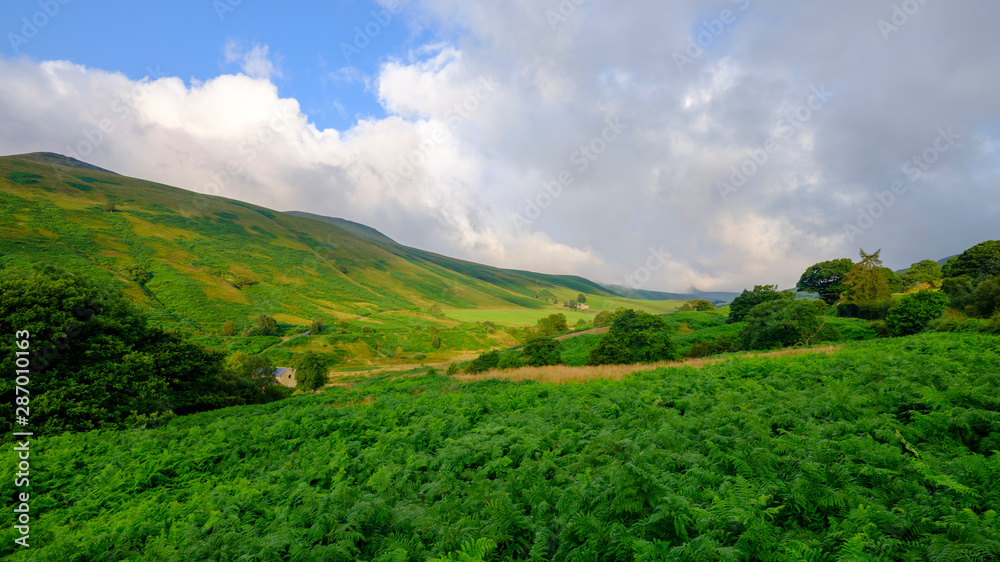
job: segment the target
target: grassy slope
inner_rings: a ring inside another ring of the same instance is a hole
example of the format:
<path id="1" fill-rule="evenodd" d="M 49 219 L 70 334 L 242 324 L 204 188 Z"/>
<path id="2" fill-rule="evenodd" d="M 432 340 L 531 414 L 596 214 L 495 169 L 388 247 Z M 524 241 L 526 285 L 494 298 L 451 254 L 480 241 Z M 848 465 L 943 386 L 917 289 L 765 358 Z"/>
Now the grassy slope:
<path id="1" fill-rule="evenodd" d="M 385 378 L 270 405 L 221 410 L 177 419 L 159 429 L 78 434 L 40 439 L 32 443 L 32 550 L 15 550 L 11 517 L 0 519 L 0 555 L 12 561 L 121 559 L 169 561 L 215 559 L 418 560 L 460 549 L 462 542 L 486 537 L 499 544 L 491 560 L 524 559 L 529 549 L 539 559 L 748 560 L 767 554 L 774 560 L 895 559 L 996 559 L 1000 554 L 1000 454 L 1000 424 L 996 367 L 1000 362 L 1000 341 L 997 337 L 935 334 L 851 344 L 830 355 L 731 360 L 704 367 L 660 370 L 611 381 L 558 385 L 488 381 L 461 384 L 443 377 Z M 3 455 L 0 464 L 7 475 L 14 472 L 15 455 Z M 0 494 L 11 497 L 14 479 L 2 480 Z"/>
<path id="2" fill-rule="evenodd" d="M 304 325 L 316 317 L 351 319 L 389 311 L 417 311 L 437 304 L 446 308 L 544 308 L 546 304 L 531 297 L 542 288 L 567 292 L 589 288 L 598 293 L 609 294 L 586 280 L 496 269 L 406 248 L 387 239 L 378 241 L 375 230 L 342 220 L 343 227 L 321 220 L 290 215 L 223 198 L 199 197 L 185 190 L 99 171 L 59 165 L 63 161 L 42 155 L 30 159 L 0 157 L 0 266 L 27 266 L 38 261 L 54 263 L 124 289 L 133 298 L 153 311 L 154 319 L 215 333 L 224 321 L 233 320 L 241 327 L 258 313 L 272 314 L 282 323 Z M 126 267 L 138 264 L 154 275 L 144 289 L 122 274 Z M 239 277 L 248 277 L 259 283 L 240 291 L 233 284 Z M 107 213 L 102 208 L 110 199 L 117 203 L 117 212 Z M 425 314 L 424 327 L 438 322 Z"/>

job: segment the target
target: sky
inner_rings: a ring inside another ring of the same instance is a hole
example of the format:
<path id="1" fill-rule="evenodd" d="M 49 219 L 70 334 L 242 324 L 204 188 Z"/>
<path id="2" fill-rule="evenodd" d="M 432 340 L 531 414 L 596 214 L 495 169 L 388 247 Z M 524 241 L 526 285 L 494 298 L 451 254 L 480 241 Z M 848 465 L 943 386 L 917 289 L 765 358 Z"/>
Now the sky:
<path id="1" fill-rule="evenodd" d="M 104 0 L 5 0 L 0 9 L 0 154 L 54 151 L 127 175 L 283 210 L 299 210 L 353 220 L 373 227 L 404 244 L 494 266 L 587 277 L 595 281 L 651 290 L 737 291 L 766 283 L 789 289 L 813 263 L 880 249 L 884 264 L 898 270 L 923 259 L 941 259 L 998 236 L 1000 211 L 1000 4 L 992 0 L 843 0 L 834 3 L 793 0 L 509 0 L 501 3 L 460 0 L 338 0 L 327 2 L 243 0 Z"/>

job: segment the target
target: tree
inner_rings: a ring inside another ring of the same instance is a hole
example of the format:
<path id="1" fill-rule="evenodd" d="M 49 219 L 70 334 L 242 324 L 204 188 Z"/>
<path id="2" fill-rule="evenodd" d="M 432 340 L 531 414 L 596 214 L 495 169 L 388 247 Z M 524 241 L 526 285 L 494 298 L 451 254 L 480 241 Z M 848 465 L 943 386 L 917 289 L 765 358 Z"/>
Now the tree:
<path id="1" fill-rule="evenodd" d="M 439 349 L 441 346 L 441 341 L 439 336 L 435 334 L 432 337 L 431 343 L 431 347 L 434 349 Z"/>
<path id="2" fill-rule="evenodd" d="M 605 310 L 600 312 L 595 316 L 594 321 L 594 326 L 599 327 L 608 325 L 612 323 L 614 316 L 614 311 Z"/>
<path id="3" fill-rule="evenodd" d="M 941 289 L 950 299 L 950 306 L 960 310 L 964 309 L 975 288 L 971 278 L 967 274 L 962 276 L 942 279 Z"/>
<path id="4" fill-rule="evenodd" d="M 943 277 L 959 277 L 966 274 L 971 280 L 973 284 L 977 285 L 985 280 L 1000 276 L 1000 239 L 981 243 L 967 250 L 947 263 L 943 269 Z"/>
<path id="5" fill-rule="evenodd" d="M 314 391 L 324 387 L 327 381 L 328 369 L 325 357 L 319 353 L 313 352 L 306 352 L 294 363 L 296 382 L 296 387 L 301 390 Z"/>
<path id="6" fill-rule="evenodd" d="M 457 363 L 451 362 L 446 372 L 447 377 L 448 376 L 452 376 L 457 375 L 459 371 L 459 367 Z"/>
<path id="7" fill-rule="evenodd" d="M 584 294 L 580 293 L 576 298 L 576 302 L 582 304 L 587 302 L 587 298 Z"/>
<path id="8" fill-rule="evenodd" d="M 549 336 L 558 333 L 566 331 L 568 327 L 566 315 L 561 313 L 555 313 L 543 318 L 539 319 L 536 324 L 540 334 L 544 336 Z"/>
<path id="9" fill-rule="evenodd" d="M 798 291 L 818 293 L 828 305 L 833 305 L 840 299 L 841 295 L 847 288 L 844 282 L 854 265 L 853 261 L 847 258 L 821 262 L 813 265 L 803 273 L 797 285 Z"/>
<path id="10" fill-rule="evenodd" d="M 915 294 L 905 296 L 889 312 L 885 320 L 887 329 L 892 336 L 901 336 L 915 334 L 924 329 L 931 321 L 941 317 L 944 313 L 948 298 L 939 291 L 924 290 Z"/>
<path id="11" fill-rule="evenodd" d="M 321 319 L 317 319 L 312 322 L 310 326 L 310 331 L 309 329 L 311 335 L 318 335 L 322 333 L 326 326 L 325 322 Z"/>
<path id="12" fill-rule="evenodd" d="M 763 303 L 775 300 L 788 299 L 795 299 L 795 293 L 791 291 L 778 291 L 777 285 L 770 285 L 764 286 L 756 285 L 752 291 L 745 290 L 731 302 L 728 323 L 735 323 L 743 320 L 753 307 Z"/>
<path id="13" fill-rule="evenodd" d="M 709 301 L 702 299 L 697 299 L 688 301 L 678 309 L 678 312 L 705 311 L 710 311 L 716 309 L 715 305 Z"/>
<path id="14" fill-rule="evenodd" d="M 608 334 L 604 335 L 595 349 L 591 351 L 588 364 L 648 362 L 676 359 L 678 354 L 671 338 L 673 329 L 660 317 L 648 313 L 625 310 L 614 319 Z"/>
<path id="15" fill-rule="evenodd" d="M 533 338 L 524 345 L 523 357 L 525 365 L 534 366 L 539 366 L 556 365 L 561 363 L 561 353 L 563 349 L 563 344 L 559 341 L 547 338 Z"/>
<path id="16" fill-rule="evenodd" d="M 221 331 L 223 336 L 234 336 L 236 332 L 236 328 L 234 322 L 227 320 L 223 324 Z"/>
<path id="17" fill-rule="evenodd" d="M 932 283 L 942 279 L 942 270 L 940 266 L 937 262 L 928 259 L 912 264 L 910 268 L 903 274 L 903 279 L 909 288 L 921 283 Z"/>
<path id="18" fill-rule="evenodd" d="M 104 428 L 120 428 L 168 414 L 205 410 L 233 403 L 221 388 L 222 353 L 209 350 L 147 325 L 147 320 L 118 290 L 97 285 L 80 276 L 49 266 L 38 266 L 30 272 L 0 268 L 0 332 L 9 336 L 0 339 L 0 358 L 6 365 L 15 366 L 15 341 L 29 340 L 31 354 L 29 365 L 31 428 L 36 435 Z M 0 430 L 8 431 L 14 420 L 15 376 L 0 377 Z"/>
<path id="19" fill-rule="evenodd" d="M 115 201 L 109 199 L 104 205 L 103 207 L 104 211 L 108 212 L 113 213 L 117 210 Z"/>
<path id="20" fill-rule="evenodd" d="M 442 314 L 442 310 L 441 306 L 437 304 L 433 304 L 429 309 L 429 313 L 432 315 L 436 316 L 440 316 Z"/>
<path id="21" fill-rule="evenodd" d="M 756 306 L 746 315 L 746 324 L 740 334 L 741 346 L 746 349 L 768 349 L 798 345 L 812 345 L 824 335 L 832 337 L 831 330 L 824 331 L 826 323 L 824 314 L 828 307 L 823 300 L 789 299 L 779 299 L 766 302 Z"/>
<path id="22" fill-rule="evenodd" d="M 277 321 L 273 318 L 264 314 L 260 314 L 255 320 L 254 326 L 250 329 L 249 334 L 251 336 L 275 336 L 279 334 L 279 331 Z"/>
<path id="23" fill-rule="evenodd" d="M 885 276 L 879 269 L 882 263 L 879 257 L 880 249 L 870 254 L 861 249 L 860 253 L 862 260 L 853 266 L 851 270 L 847 275 L 846 284 L 848 288 L 847 293 L 847 302 L 853 304 L 863 304 L 888 298 L 890 294 L 887 280 Z"/>
<path id="24" fill-rule="evenodd" d="M 237 278 L 233 281 L 233 285 L 237 288 L 242 290 L 258 284 L 260 283 L 258 281 L 248 276 L 242 276 Z"/>
<path id="25" fill-rule="evenodd" d="M 900 293 L 904 291 L 906 287 L 905 281 L 901 275 L 886 267 L 878 267 L 876 271 L 880 272 L 886 281 L 887 288 L 890 294 Z"/>
<path id="26" fill-rule="evenodd" d="M 474 374 L 484 372 L 499 367 L 500 355 L 498 351 L 492 351 L 481 355 L 467 366 L 466 371 Z"/>
<path id="27" fill-rule="evenodd" d="M 977 286 L 968 299 L 968 303 L 965 309 L 970 316 L 982 318 L 989 318 L 995 314 L 1000 308 L 1000 277 L 994 279 L 984 281 Z"/>
<path id="28" fill-rule="evenodd" d="M 634 363 L 633 355 L 629 349 L 616 337 L 610 334 L 605 334 L 594 348 L 593 347 L 589 353 L 587 364 L 592 365 L 617 364 L 627 364 Z"/>
<path id="29" fill-rule="evenodd" d="M 137 265 L 131 265 L 124 268 L 123 272 L 127 277 L 141 286 L 145 286 L 146 283 L 152 279 L 152 274 L 144 267 Z"/>

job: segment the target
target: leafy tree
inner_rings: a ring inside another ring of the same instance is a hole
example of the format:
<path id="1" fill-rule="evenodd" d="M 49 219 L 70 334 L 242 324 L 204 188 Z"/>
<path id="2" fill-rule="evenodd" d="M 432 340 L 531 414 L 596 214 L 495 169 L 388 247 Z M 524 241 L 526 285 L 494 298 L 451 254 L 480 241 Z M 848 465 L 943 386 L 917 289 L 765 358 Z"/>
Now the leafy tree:
<path id="1" fill-rule="evenodd" d="M 912 264 L 910 268 L 903 274 L 903 278 L 907 286 L 911 287 L 921 283 L 932 283 L 942 279 L 942 269 L 938 263 L 933 260 L 928 259 Z"/>
<path id="2" fill-rule="evenodd" d="M 152 280 L 152 274 L 144 267 L 137 265 L 131 265 L 124 268 L 123 273 L 127 277 L 141 286 L 145 286 L 148 281 Z"/>
<path id="3" fill-rule="evenodd" d="M 888 298 L 890 294 L 887 280 L 885 276 L 880 270 L 882 263 L 879 257 L 880 249 L 868 255 L 862 248 L 860 252 L 862 260 L 854 266 L 847 275 L 846 284 L 848 288 L 847 295 L 847 302 L 853 304 L 861 304 Z"/>
<path id="4" fill-rule="evenodd" d="M 237 278 L 233 281 L 233 285 L 237 288 L 242 290 L 258 284 L 260 283 L 258 281 L 250 277 L 246 276 L 242 276 Z"/>
<path id="5" fill-rule="evenodd" d="M 886 318 L 886 327 L 891 335 L 896 336 L 912 335 L 921 331 L 933 320 L 940 318 L 943 314 L 948 300 L 945 295 L 938 291 L 924 290 L 915 294 L 905 296 L 889 312 Z"/>
<path id="6" fill-rule="evenodd" d="M 556 365 L 561 363 L 561 353 L 563 349 L 563 344 L 559 341 L 548 338 L 535 338 L 528 341 L 524 346 L 524 364 L 531 366 L 537 366 Z"/>
<path id="7" fill-rule="evenodd" d="M 435 316 L 439 316 L 443 313 L 441 306 L 437 304 L 433 304 L 428 310 L 430 314 Z"/>
<path id="8" fill-rule="evenodd" d="M 906 284 L 904 279 L 901 275 L 886 267 L 880 267 L 876 269 L 885 277 L 887 287 L 890 294 L 899 293 L 903 292 L 906 288 Z"/>
<path id="9" fill-rule="evenodd" d="M 950 306 L 959 310 L 963 310 L 976 287 L 968 275 L 962 275 L 962 276 L 943 279 L 941 285 L 941 289 L 950 299 Z"/>
<path id="10" fill-rule="evenodd" d="M 716 309 L 715 305 L 709 301 L 702 299 L 696 299 L 687 302 L 678 309 L 678 312 L 705 311 L 710 311 Z"/>
<path id="11" fill-rule="evenodd" d="M 104 205 L 103 207 L 104 211 L 112 213 L 116 212 L 117 208 L 116 209 L 116 204 L 114 200 L 108 200 Z"/>
<path id="12" fill-rule="evenodd" d="M 777 299 L 757 305 L 747 314 L 746 323 L 740 334 L 741 345 L 746 349 L 768 349 L 798 345 L 810 345 L 817 342 L 823 337 L 834 337 L 830 330 L 824 330 L 826 322 L 824 314 L 828 307 L 823 300 L 789 299 Z"/>
<path id="13" fill-rule="evenodd" d="M 499 367 L 500 355 L 498 351 L 492 351 L 481 355 L 467 366 L 466 371 L 474 374 L 488 371 Z"/>
<path id="14" fill-rule="evenodd" d="M 306 352 L 294 364 L 297 389 L 313 391 L 323 388 L 327 382 L 328 369 L 325 357 L 319 353 L 313 352 Z"/>
<path id="15" fill-rule="evenodd" d="M 446 374 L 448 376 L 453 376 L 459 373 L 459 366 L 457 363 L 451 362 L 453 363 L 450 363 L 447 369 Z"/>
<path id="16" fill-rule="evenodd" d="M 231 386 L 231 392 L 237 396 L 240 404 L 256 404 L 270 402 L 270 388 L 278 385 L 275 378 L 276 368 L 270 359 L 261 355 L 250 355 L 237 352 L 230 357 L 228 369 L 225 375 Z"/>
<path id="17" fill-rule="evenodd" d="M 497 368 L 502 370 L 517 369 L 523 366 L 524 364 L 519 354 L 512 351 L 500 354 L 500 358 L 498 363 Z"/>
<path id="18" fill-rule="evenodd" d="M 576 298 L 576 302 L 582 304 L 587 302 L 587 298 L 584 294 L 580 293 Z"/>
<path id="19" fill-rule="evenodd" d="M 777 285 L 766 285 L 764 286 L 756 285 L 752 291 L 745 290 L 731 302 L 728 323 L 735 323 L 743 320 L 752 308 L 760 304 L 776 300 L 789 299 L 795 299 L 795 293 L 791 291 L 778 291 Z"/>
<path id="20" fill-rule="evenodd" d="M 594 321 L 594 326 L 599 327 L 609 325 L 611 324 L 614 318 L 614 312 L 609 310 L 605 310 L 600 312 L 595 316 Z"/>
<path id="21" fill-rule="evenodd" d="M 566 331 L 568 327 L 566 315 L 561 313 L 555 313 L 543 318 L 539 319 L 536 324 L 540 334 L 544 336 L 549 336 L 558 333 Z"/>
<path id="22" fill-rule="evenodd" d="M 1000 277 L 994 279 L 984 281 L 978 285 L 967 301 L 969 302 L 965 309 L 970 316 L 982 318 L 989 318 L 998 311 L 1000 311 Z"/>
<path id="23" fill-rule="evenodd" d="M 236 329 L 235 324 L 230 320 L 226 320 L 223 324 L 221 331 L 223 336 L 234 336 L 236 333 Z"/>
<path id="24" fill-rule="evenodd" d="M 322 333 L 326 326 L 325 322 L 321 319 L 317 319 L 312 322 L 310 326 L 310 331 L 309 329 L 311 335 L 318 335 Z"/>
<path id="25" fill-rule="evenodd" d="M 434 349 L 439 349 L 441 346 L 441 340 L 439 336 L 435 334 L 435 335 L 432 336 L 431 343 L 431 347 Z"/>
<path id="26" fill-rule="evenodd" d="M 15 363 L 15 333 L 28 331 L 30 346 L 30 364 L 29 369 L 31 426 L 36 435 L 128 426 L 139 421 L 177 412 L 199 411 L 232 403 L 223 391 L 221 378 L 222 354 L 184 341 L 177 336 L 149 326 L 146 318 L 116 290 L 98 286 L 79 276 L 48 266 L 40 266 L 29 272 L 0 269 L 0 332 L 8 336 L 0 339 L 0 360 L 12 367 Z M 0 430 L 6 431 L 14 420 L 15 376 L 0 377 Z"/>
<path id="27" fill-rule="evenodd" d="M 648 313 L 626 310 L 616 317 L 611 326 L 609 333 L 604 335 L 590 355 L 589 364 L 652 362 L 678 358 L 678 353 L 671 339 L 673 328 L 660 317 Z"/>
<path id="28" fill-rule="evenodd" d="M 966 274 L 971 280 L 973 284 L 977 285 L 983 281 L 1000 275 L 1000 239 L 981 243 L 967 250 L 947 263 L 943 269 L 943 277 L 959 277 Z"/>
<path id="29" fill-rule="evenodd" d="M 249 331 L 249 336 L 275 336 L 279 335 L 279 330 L 277 322 L 274 318 L 264 314 L 260 314 L 254 321 L 254 326 Z"/>
<path id="30" fill-rule="evenodd" d="M 805 292 L 814 292 L 820 294 L 821 298 L 829 305 L 833 305 L 840 299 L 841 295 L 847 288 L 844 283 L 854 264 L 852 260 L 847 258 L 821 262 L 813 265 L 803 273 L 797 285 L 798 290 Z"/>
<path id="31" fill-rule="evenodd" d="M 602 336 L 598 343 L 589 353 L 587 364 L 592 365 L 615 364 L 627 364 L 635 362 L 631 351 L 615 336 L 609 333 Z"/>

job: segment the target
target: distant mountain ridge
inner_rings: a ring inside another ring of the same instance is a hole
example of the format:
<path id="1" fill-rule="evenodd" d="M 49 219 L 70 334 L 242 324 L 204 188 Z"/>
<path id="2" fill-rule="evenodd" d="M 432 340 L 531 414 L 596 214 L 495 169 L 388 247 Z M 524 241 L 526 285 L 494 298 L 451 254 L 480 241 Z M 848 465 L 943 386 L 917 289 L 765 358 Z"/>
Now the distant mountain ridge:
<path id="1" fill-rule="evenodd" d="M 15 158 L 45 164 L 96 171 L 115 175 L 119 174 L 70 157 L 55 153 L 47 152 L 41 152 L 37 153 L 29 153 L 9 156 Z"/>

